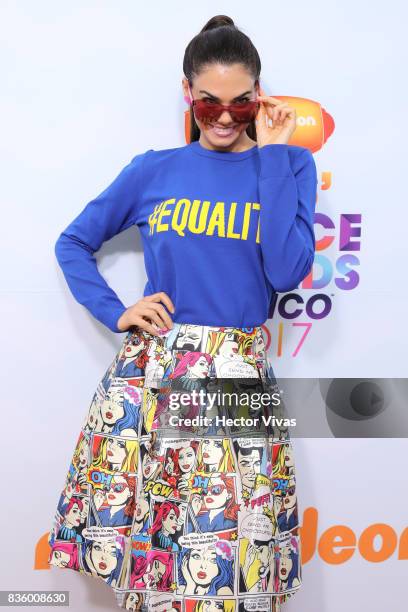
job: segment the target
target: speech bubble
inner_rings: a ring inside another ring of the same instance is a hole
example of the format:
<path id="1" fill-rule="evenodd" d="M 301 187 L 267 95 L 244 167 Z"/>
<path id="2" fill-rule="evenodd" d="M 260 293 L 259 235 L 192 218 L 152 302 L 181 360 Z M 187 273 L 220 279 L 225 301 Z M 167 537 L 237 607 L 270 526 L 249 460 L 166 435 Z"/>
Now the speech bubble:
<path id="1" fill-rule="evenodd" d="M 235 440 L 241 448 L 262 448 L 266 446 L 266 440 L 263 440 L 259 438 L 236 438 Z"/>
<path id="2" fill-rule="evenodd" d="M 236 360 L 221 361 L 215 358 L 214 362 L 216 371 L 218 377 L 223 378 L 259 378 L 259 373 L 255 367 L 243 361 L 238 363 Z"/>
<path id="3" fill-rule="evenodd" d="M 93 540 L 110 539 L 115 538 L 119 535 L 119 531 L 111 527 L 104 527 L 92 526 L 87 528 L 83 529 L 82 536 L 87 539 Z"/>
<path id="4" fill-rule="evenodd" d="M 241 526 L 241 530 L 242 536 L 249 540 L 259 540 L 266 541 L 272 539 L 272 524 L 270 519 L 266 515 L 254 513 L 243 519 Z"/>
<path id="5" fill-rule="evenodd" d="M 269 598 L 263 597 L 259 598 L 252 598 L 240 600 L 243 604 L 244 610 L 248 612 L 268 612 L 270 609 L 270 603 Z"/>
<path id="6" fill-rule="evenodd" d="M 160 594 L 152 594 L 147 596 L 148 610 L 155 610 L 155 612 L 166 612 L 172 609 L 172 604 L 178 600 L 166 593 L 162 593 Z"/>
<path id="7" fill-rule="evenodd" d="M 196 534 L 198 533 L 192 533 L 179 537 L 179 543 L 182 547 L 187 548 L 200 548 L 208 546 L 214 544 L 219 540 L 218 536 L 212 533 Z"/>

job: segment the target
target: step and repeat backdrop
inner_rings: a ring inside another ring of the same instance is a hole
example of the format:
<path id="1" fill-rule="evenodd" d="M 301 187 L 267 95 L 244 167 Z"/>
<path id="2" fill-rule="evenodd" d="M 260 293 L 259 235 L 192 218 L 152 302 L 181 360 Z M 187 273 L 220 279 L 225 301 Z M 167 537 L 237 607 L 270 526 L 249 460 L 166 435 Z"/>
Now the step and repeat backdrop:
<path id="1" fill-rule="evenodd" d="M 408 566 L 406 395 L 406 231 L 408 215 L 402 195 L 404 149 L 403 102 L 406 85 L 403 80 L 404 9 L 402 3 L 343 3 L 333 6 L 318 0 L 284 6 L 263 1 L 252 7 L 241 0 L 217 3 L 217 7 L 180 3 L 95 0 L 65 3 L 21 0 L 0 6 L 2 92 L 0 153 L 2 160 L 2 365 L 3 379 L 2 504 L 3 546 L 0 590 L 69 591 L 72 611 L 116 609 L 113 592 L 103 581 L 48 566 L 48 535 L 80 428 L 98 383 L 124 338 L 99 324 L 70 294 L 53 253 L 57 236 L 94 196 L 100 193 L 138 152 L 182 146 L 188 141 L 188 112 L 181 88 L 183 51 L 190 40 L 216 12 L 228 14 L 253 41 L 262 59 L 262 85 L 266 93 L 290 102 L 297 110 L 297 128 L 291 143 L 311 149 L 319 172 L 315 222 L 316 254 L 312 272 L 295 291 L 278 295 L 272 317 L 264 325 L 268 352 L 276 377 L 303 378 L 320 426 L 317 434 L 293 439 L 302 542 L 303 586 L 285 607 L 288 612 L 319 612 L 403 610 Z M 103 245 L 97 256 L 99 269 L 127 306 L 141 298 L 146 279 L 138 228 L 132 227 Z"/>

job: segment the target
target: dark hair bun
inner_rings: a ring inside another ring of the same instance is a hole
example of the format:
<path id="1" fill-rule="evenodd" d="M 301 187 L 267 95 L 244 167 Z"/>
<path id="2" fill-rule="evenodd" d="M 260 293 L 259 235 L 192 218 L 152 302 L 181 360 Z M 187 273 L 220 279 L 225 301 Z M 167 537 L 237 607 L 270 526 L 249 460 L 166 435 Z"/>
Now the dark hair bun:
<path id="1" fill-rule="evenodd" d="M 211 18 L 205 25 L 200 32 L 203 32 L 214 29 L 224 26 L 229 26 L 236 27 L 233 20 L 229 16 L 223 15 L 218 15 Z"/>

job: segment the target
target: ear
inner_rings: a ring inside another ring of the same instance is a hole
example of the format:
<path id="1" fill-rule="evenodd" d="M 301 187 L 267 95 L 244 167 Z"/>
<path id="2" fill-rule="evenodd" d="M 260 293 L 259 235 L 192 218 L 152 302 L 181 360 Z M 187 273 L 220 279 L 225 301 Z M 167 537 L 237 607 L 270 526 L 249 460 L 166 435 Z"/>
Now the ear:
<path id="1" fill-rule="evenodd" d="M 183 96 L 185 101 L 189 106 L 191 103 L 191 98 L 189 92 L 189 88 L 188 79 L 185 77 L 183 77 L 182 82 Z"/>

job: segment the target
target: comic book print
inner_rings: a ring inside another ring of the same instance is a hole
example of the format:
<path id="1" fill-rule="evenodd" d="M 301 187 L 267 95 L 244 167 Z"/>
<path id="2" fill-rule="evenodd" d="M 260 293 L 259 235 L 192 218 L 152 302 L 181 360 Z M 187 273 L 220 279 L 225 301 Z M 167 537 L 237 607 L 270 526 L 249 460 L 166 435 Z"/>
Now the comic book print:
<path id="1" fill-rule="evenodd" d="M 119 607 L 130 610 L 194 612 L 231 611 L 277 611 L 301 587 L 302 575 L 294 455 L 289 433 L 286 429 L 238 427 L 228 421 L 229 417 L 258 412 L 251 406 L 209 406 L 204 402 L 206 421 L 202 423 L 203 405 L 188 401 L 179 411 L 190 425 L 171 428 L 170 393 L 216 389 L 222 379 L 222 389 L 244 387 L 251 392 L 273 387 L 275 378 L 265 350 L 265 338 L 262 328 L 226 328 L 176 323 L 158 338 L 134 326 L 128 334 L 96 389 L 80 430 L 49 534 L 50 553 L 49 562 L 52 566 L 71 569 L 101 579 L 112 587 Z M 221 425 L 213 424 L 221 413 L 227 418 Z"/>

